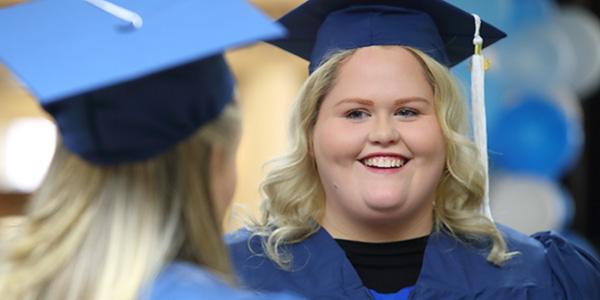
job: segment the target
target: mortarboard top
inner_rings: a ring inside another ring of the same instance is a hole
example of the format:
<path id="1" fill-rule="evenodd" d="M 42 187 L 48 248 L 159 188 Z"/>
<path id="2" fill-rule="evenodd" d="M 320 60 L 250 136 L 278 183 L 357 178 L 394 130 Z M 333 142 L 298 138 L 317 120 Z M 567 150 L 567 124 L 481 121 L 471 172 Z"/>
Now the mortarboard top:
<path id="1" fill-rule="evenodd" d="M 442 0 L 308 0 L 281 18 L 279 22 L 288 29 L 288 35 L 284 38 L 275 40 L 270 43 L 310 61 L 309 71 L 313 72 L 333 51 L 351 49 L 375 45 L 399 45 L 413 47 L 425 52 L 444 65 L 451 67 L 471 56 L 473 52 L 473 36 L 475 29 L 474 20 L 472 15 Z M 507 35 L 503 32 L 483 21 L 481 27 L 481 35 L 487 47 Z"/>
<path id="2" fill-rule="evenodd" d="M 239 46 L 261 39 L 280 37 L 285 31 L 242 0 L 143 0 L 115 0 L 110 3 L 103 0 L 38 0 L 0 9 L 0 58 L 27 87 L 45 109 L 55 117 L 66 147 L 92 163 L 107 164 L 144 160 L 165 150 L 192 134 L 200 126 L 216 116 L 231 99 L 233 92 L 233 78 L 221 54 L 227 48 Z"/>

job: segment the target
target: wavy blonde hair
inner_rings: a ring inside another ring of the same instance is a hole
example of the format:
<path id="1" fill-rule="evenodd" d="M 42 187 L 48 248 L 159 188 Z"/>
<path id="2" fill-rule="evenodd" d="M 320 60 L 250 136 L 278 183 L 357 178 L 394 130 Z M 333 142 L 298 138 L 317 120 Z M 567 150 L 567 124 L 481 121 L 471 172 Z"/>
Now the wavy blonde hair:
<path id="1" fill-rule="evenodd" d="M 282 249 L 282 245 L 296 243 L 304 240 L 321 228 L 318 222 L 324 214 L 325 194 L 321 184 L 314 160 L 311 156 L 312 135 L 321 103 L 335 83 L 338 69 L 357 51 L 353 49 L 335 52 L 316 70 L 306 80 L 293 106 L 290 124 L 290 146 L 286 154 L 269 162 L 270 169 L 261 184 L 261 192 L 264 198 L 261 208 L 262 217 L 247 224 L 253 235 L 261 238 L 265 254 L 281 267 L 287 268 L 292 258 Z M 482 214 L 484 187 L 486 176 L 479 161 L 479 154 L 474 144 L 467 136 L 468 125 L 465 100 L 460 91 L 459 86 L 447 68 L 417 49 L 405 47 L 418 59 L 424 70 L 425 76 L 433 88 L 435 109 L 446 143 L 446 160 L 445 169 L 435 192 L 434 221 L 434 230 L 445 228 L 458 239 L 465 242 L 480 241 L 489 241 L 489 252 L 486 259 L 496 265 L 500 265 L 514 254 L 508 253 L 505 241 L 493 222 Z M 377 46 L 381 47 L 399 47 L 397 46 Z"/>
<path id="2" fill-rule="evenodd" d="M 229 105 L 217 119 L 201 127 L 194 135 L 165 153 L 144 162 L 107 166 L 90 165 L 59 145 L 45 181 L 29 203 L 25 225 L 19 237 L 10 244 L 7 255 L 0 260 L 0 293 L 3 299 L 48 299 L 65 300 L 88 299 L 138 299 L 164 265 L 177 258 L 199 264 L 232 282 L 230 267 L 226 249 L 222 241 L 221 221 L 217 216 L 212 200 L 209 161 L 212 148 L 217 145 L 225 149 L 227 155 L 234 155 L 230 146 L 239 134 L 239 116 L 236 108 Z"/>

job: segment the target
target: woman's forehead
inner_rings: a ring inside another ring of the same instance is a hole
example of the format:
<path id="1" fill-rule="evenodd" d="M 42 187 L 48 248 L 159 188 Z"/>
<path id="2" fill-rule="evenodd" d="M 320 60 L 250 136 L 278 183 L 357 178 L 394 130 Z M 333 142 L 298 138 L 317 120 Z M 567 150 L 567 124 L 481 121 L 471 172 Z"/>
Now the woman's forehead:
<path id="1" fill-rule="evenodd" d="M 422 65 L 417 56 L 405 48 L 398 46 L 372 46 L 358 49 L 342 63 L 338 67 L 336 79 L 325 99 L 331 98 L 341 101 L 348 99 L 362 99 L 374 101 L 380 99 L 387 99 L 395 101 L 399 99 L 427 99 L 433 101 L 433 90 L 426 76 Z"/>

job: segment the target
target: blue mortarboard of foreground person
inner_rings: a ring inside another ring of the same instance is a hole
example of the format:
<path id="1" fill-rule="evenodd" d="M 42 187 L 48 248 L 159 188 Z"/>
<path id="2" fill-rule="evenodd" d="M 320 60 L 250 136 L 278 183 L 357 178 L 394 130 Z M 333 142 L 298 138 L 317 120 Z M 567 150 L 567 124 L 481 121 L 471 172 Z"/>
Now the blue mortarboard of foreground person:
<path id="1" fill-rule="evenodd" d="M 68 149 L 86 160 L 96 164 L 111 164 L 144 160 L 158 154 L 192 134 L 200 126 L 219 114 L 233 96 L 233 78 L 221 54 L 225 49 L 264 39 L 281 36 L 284 30 L 270 21 L 243 1 L 174 1 L 152 0 L 136 1 L 126 0 L 110 2 L 99 0 L 38 0 L 0 10 L 0 58 L 26 86 L 48 112 L 56 119 L 64 143 Z"/>

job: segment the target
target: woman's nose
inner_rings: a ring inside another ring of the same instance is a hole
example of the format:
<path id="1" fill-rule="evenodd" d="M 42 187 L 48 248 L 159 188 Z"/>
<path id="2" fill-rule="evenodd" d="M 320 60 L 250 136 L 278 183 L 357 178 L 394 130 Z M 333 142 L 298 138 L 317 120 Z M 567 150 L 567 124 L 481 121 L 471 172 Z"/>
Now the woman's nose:
<path id="1" fill-rule="evenodd" d="M 400 134 L 394 123 L 393 119 L 389 117 L 382 117 L 377 119 L 376 117 L 374 125 L 369 135 L 370 142 L 378 144 L 383 145 L 395 144 L 400 139 Z"/>

